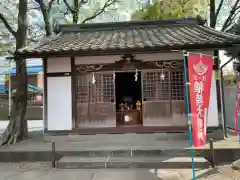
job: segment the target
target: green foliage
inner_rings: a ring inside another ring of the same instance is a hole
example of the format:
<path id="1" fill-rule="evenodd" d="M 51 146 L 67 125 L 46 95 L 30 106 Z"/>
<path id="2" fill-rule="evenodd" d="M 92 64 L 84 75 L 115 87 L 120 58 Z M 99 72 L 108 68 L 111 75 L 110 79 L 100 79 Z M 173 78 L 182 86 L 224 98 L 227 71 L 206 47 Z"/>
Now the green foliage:
<path id="1" fill-rule="evenodd" d="M 206 8 L 208 3 L 208 0 L 164 0 L 158 1 L 160 0 L 154 0 L 153 4 L 144 4 L 141 9 L 137 11 L 132 15 L 132 19 L 138 20 L 143 19 L 143 20 L 160 19 L 171 19 L 178 18 L 191 17 L 195 17 L 198 15 L 205 16 L 206 13 L 208 9 Z"/>
<path id="2" fill-rule="evenodd" d="M 5 44 L 1 43 L 0 44 L 0 56 L 4 56 L 2 55 L 7 54 L 7 50 L 9 49 L 9 46 Z"/>

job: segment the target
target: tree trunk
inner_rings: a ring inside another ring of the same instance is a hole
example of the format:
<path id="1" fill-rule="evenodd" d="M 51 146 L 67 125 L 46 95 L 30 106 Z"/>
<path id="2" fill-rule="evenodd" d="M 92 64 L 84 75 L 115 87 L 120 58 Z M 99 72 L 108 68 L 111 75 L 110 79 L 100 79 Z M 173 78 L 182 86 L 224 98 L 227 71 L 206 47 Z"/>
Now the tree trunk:
<path id="1" fill-rule="evenodd" d="M 25 118 L 26 111 L 27 105 L 27 78 L 26 63 L 25 59 L 15 59 L 16 63 L 16 67 L 17 85 L 16 95 L 14 98 L 12 111 L 10 121 L 7 127 L 7 128 L 3 134 L 1 140 L 1 145 L 3 145 L 8 144 L 6 145 L 14 144 L 27 138 L 28 138 L 28 134 L 27 121 Z M 24 47 L 26 43 L 27 23 L 27 0 L 19 0 L 18 26 L 18 28 L 16 34 L 16 49 L 18 49 Z"/>
<path id="2" fill-rule="evenodd" d="M 215 28 L 217 19 L 215 9 L 216 8 L 215 5 L 215 0 L 210 0 L 210 27 Z"/>
<path id="3" fill-rule="evenodd" d="M 51 8 L 49 7 L 47 8 L 44 3 L 43 1 L 37 1 L 37 2 L 40 6 L 41 11 L 43 16 L 43 18 L 45 25 L 45 29 L 46 35 L 47 37 L 52 35 L 52 28 L 51 24 L 49 20 L 49 16 Z"/>
<path id="4" fill-rule="evenodd" d="M 45 29 L 46 35 L 47 37 L 52 35 L 52 30 L 51 25 L 49 21 L 49 15 L 48 8 L 47 10 L 46 8 L 42 10 L 42 12 L 45 24 Z"/>
<path id="5" fill-rule="evenodd" d="M 77 24 L 79 19 L 79 15 L 78 17 L 79 13 L 79 5 L 78 0 L 74 0 L 73 9 L 72 14 L 73 20 L 73 24 Z"/>

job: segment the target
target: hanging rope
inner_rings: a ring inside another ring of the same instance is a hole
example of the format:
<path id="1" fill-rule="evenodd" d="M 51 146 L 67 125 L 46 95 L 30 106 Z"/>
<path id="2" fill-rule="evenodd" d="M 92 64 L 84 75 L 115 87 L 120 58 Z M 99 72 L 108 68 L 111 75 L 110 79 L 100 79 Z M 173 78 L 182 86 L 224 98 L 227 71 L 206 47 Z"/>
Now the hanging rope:
<path id="1" fill-rule="evenodd" d="M 170 50 L 173 52 L 178 52 L 183 53 L 194 54 L 208 56 L 212 56 L 210 57 L 216 58 L 216 56 L 202 53 L 195 52 L 191 52 L 184 50 Z"/>

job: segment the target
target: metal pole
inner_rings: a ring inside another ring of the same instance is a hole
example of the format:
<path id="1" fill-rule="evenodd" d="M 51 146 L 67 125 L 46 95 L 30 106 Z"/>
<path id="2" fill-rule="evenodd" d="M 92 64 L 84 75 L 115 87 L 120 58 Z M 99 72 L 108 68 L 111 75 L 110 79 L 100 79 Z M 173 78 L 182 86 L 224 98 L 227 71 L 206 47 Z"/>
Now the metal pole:
<path id="1" fill-rule="evenodd" d="M 9 106 L 8 118 L 10 121 L 11 116 L 11 112 L 12 102 L 11 98 L 12 96 L 12 89 L 11 85 L 12 87 L 11 82 L 11 71 L 12 67 L 11 66 L 11 62 L 9 62 L 9 68 L 8 83 L 8 96 L 9 104 L 8 102 Z"/>
<path id="2" fill-rule="evenodd" d="M 186 85 L 185 92 L 186 90 L 186 96 L 187 110 L 188 122 L 188 126 L 190 142 L 190 147 L 192 162 L 192 170 L 193 180 L 196 180 L 195 169 L 194 158 L 195 154 L 194 156 L 193 142 L 192 135 L 191 116 L 190 111 L 189 96 L 189 92 L 188 88 L 189 84 L 188 82 L 187 67 L 187 59 L 188 53 L 185 52 L 184 55 L 184 77 Z"/>
<path id="3" fill-rule="evenodd" d="M 238 117 L 238 121 L 237 119 L 238 125 L 238 135 L 239 145 L 240 143 L 240 127 L 239 114 Z M 238 108 L 238 114 L 240 110 L 240 109 L 238 106 L 239 110 Z"/>
<path id="4" fill-rule="evenodd" d="M 55 168 L 56 166 L 56 150 L 55 143 L 56 142 L 52 141 L 52 167 Z"/>
<path id="5" fill-rule="evenodd" d="M 239 122 L 240 113 L 239 102 L 237 102 L 235 103 L 239 106 L 235 107 L 237 108 L 237 120 L 236 118 L 235 123 L 237 123 L 235 127 L 235 133 L 237 137 L 238 135 L 239 144 L 240 142 L 240 120 Z M 236 71 L 237 76 L 236 80 L 237 92 L 236 97 L 236 101 L 240 101 L 238 99 L 238 93 L 240 93 L 239 90 L 238 86 L 239 87 L 238 83 L 239 77 L 240 75 L 238 71 Z"/>
<path id="6" fill-rule="evenodd" d="M 236 124 L 235 124 L 234 129 L 236 137 L 238 133 L 237 134 L 238 128 L 237 126 L 236 126 L 238 124 L 239 110 L 239 108 L 238 96 L 239 90 L 238 85 L 239 73 L 236 71 L 235 70 L 236 76 L 235 80 L 236 82 L 236 86 L 237 90 L 236 95 L 236 104 L 234 104 L 238 106 L 234 108 L 236 108 L 235 111 L 235 119 L 234 117 L 235 122 L 233 123 L 236 123 L 237 123 L 237 124 Z M 236 116 L 237 114 L 237 118 Z"/>
<path id="7" fill-rule="evenodd" d="M 223 70 L 224 67 L 231 62 L 234 58 L 232 58 L 229 60 L 220 67 L 221 79 L 220 78 L 221 84 L 220 82 L 221 86 L 221 89 L 220 87 L 221 92 L 222 110 L 223 122 L 223 126 L 224 134 L 226 138 L 228 137 L 227 132 L 226 119 L 226 115 L 225 100 L 224 85 Z"/>
<path id="8" fill-rule="evenodd" d="M 215 156 L 214 152 L 213 139 L 209 139 L 210 150 L 211 158 L 211 165 L 214 169 L 215 165 Z"/>

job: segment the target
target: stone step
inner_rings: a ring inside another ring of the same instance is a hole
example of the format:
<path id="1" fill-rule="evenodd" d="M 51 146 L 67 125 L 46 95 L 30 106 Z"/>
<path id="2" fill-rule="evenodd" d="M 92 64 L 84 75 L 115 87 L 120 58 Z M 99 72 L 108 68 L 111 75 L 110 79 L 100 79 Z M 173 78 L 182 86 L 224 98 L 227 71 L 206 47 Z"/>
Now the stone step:
<path id="1" fill-rule="evenodd" d="M 52 141 L 59 142 L 63 141 L 74 142 L 117 142 L 121 143 L 122 141 L 123 143 L 141 141 L 139 142 L 145 141 L 149 141 L 155 140 L 153 141 L 172 140 L 188 140 L 189 136 L 187 132 L 185 133 L 159 133 L 139 134 L 131 133 L 127 134 L 106 134 L 86 135 L 60 135 L 54 136 L 45 134 L 43 137 L 45 141 L 50 142 Z"/>
<path id="2" fill-rule="evenodd" d="M 108 168 L 125 169 L 134 168 L 132 169 L 139 168 L 148 168 L 155 169 L 153 168 L 162 169 L 170 169 L 175 168 L 184 169 L 191 168 L 192 166 L 191 158 L 187 157 L 176 158 L 164 157 L 91 157 L 71 156 L 64 156 L 56 164 L 57 168 L 64 169 L 103 169 Z M 209 167 L 209 165 L 208 161 L 203 158 L 195 158 L 195 168 L 205 168 Z"/>
<path id="3" fill-rule="evenodd" d="M 167 156 L 168 157 L 189 157 L 191 156 L 190 149 L 121 149 L 95 149 L 89 150 L 91 149 L 84 149 L 86 150 L 72 151 L 57 151 L 57 155 L 58 154 L 62 156 L 72 156 L 91 157 L 109 157 L 107 156 L 114 157 L 132 157 L 130 156 L 137 157 L 159 157 L 159 156 L 163 157 Z M 203 150 L 197 150 L 199 151 L 195 151 L 195 156 L 200 157 L 201 157 L 205 156 L 208 152 L 209 151 Z"/>
<path id="4" fill-rule="evenodd" d="M 88 135 L 68 134 L 62 135 L 58 135 L 44 134 L 43 139 L 47 142 L 53 142 L 51 141 L 60 142 L 83 142 L 94 143 L 98 142 L 107 143 L 123 143 L 144 142 L 150 142 L 155 141 L 153 142 L 162 141 L 172 141 L 185 140 L 189 140 L 189 136 L 187 130 L 186 132 L 182 132 L 176 133 L 177 132 L 167 133 L 157 133 L 139 134 L 135 133 L 117 134 L 104 134 Z M 224 139 L 222 131 L 213 131 L 215 132 L 208 133 L 208 138 L 211 138 L 216 140 L 220 140 Z"/>

